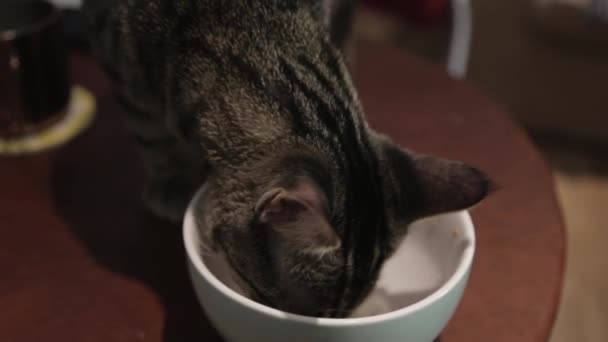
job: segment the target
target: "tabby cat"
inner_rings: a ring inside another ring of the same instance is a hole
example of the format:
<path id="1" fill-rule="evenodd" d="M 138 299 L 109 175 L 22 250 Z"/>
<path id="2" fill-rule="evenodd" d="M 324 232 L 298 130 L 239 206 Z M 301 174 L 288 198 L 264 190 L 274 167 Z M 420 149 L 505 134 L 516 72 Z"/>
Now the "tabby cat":
<path id="1" fill-rule="evenodd" d="M 222 252 L 256 301 L 290 312 L 311 316 L 344 317 L 371 291 L 383 263 L 404 237 L 411 222 L 422 217 L 467 208 L 481 201 L 488 193 L 488 182 L 481 172 L 460 162 L 445 160 L 405 150 L 368 127 L 345 61 L 352 4 L 348 1 L 284 0 L 227 1 L 217 0 L 85 0 L 95 52 L 114 84 L 115 93 L 128 112 L 128 125 L 138 141 L 147 171 L 146 203 L 158 215 L 180 220 L 189 199 L 202 183 L 207 182 L 211 197 L 204 204 L 206 209 L 203 248 Z"/>

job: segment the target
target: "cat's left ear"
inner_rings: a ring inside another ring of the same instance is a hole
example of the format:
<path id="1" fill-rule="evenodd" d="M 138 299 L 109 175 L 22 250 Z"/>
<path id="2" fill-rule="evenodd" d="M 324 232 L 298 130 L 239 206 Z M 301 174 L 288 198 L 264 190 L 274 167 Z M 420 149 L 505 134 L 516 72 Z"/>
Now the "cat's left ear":
<path id="1" fill-rule="evenodd" d="M 317 249 L 325 250 L 337 247 L 340 243 L 337 235 L 334 231 L 329 222 L 327 210 L 327 198 L 318 185 L 311 178 L 303 177 L 298 179 L 288 186 L 273 188 L 262 195 L 257 204 L 255 209 L 259 222 L 267 225 L 278 238 L 277 242 L 291 250 L 305 251 L 303 250 L 313 251 Z"/>
<path id="2" fill-rule="evenodd" d="M 484 173 L 477 169 L 464 163 L 435 157 L 405 150 L 387 141 L 383 146 L 383 151 L 388 173 L 387 191 L 392 192 L 389 197 L 398 216 L 403 215 L 402 218 L 415 219 L 442 213 L 456 211 L 470 208 L 485 198 L 491 190 L 491 183 Z"/>

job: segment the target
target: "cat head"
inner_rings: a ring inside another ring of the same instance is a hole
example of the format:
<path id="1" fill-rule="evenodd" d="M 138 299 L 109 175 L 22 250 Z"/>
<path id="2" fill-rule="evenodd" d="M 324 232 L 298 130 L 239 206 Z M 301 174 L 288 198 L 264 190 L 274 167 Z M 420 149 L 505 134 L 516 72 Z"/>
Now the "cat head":
<path id="1" fill-rule="evenodd" d="M 489 181 L 480 171 L 463 163 L 407 151 L 386 140 L 378 140 L 371 157 L 366 163 L 351 165 L 337 174 L 314 163 L 301 163 L 277 178 L 257 197 L 247 230 L 218 230 L 216 237 L 224 247 L 232 265 L 254 299 L 270 306 L 297 314 L 326 317 L 343 317 L 348 315 L 365 297 L 373 287 L 383 264 L 406 234 L 408 225 L 417 219 L 441 213 L 466 209 L 480 202 L 489 192 Z"/>

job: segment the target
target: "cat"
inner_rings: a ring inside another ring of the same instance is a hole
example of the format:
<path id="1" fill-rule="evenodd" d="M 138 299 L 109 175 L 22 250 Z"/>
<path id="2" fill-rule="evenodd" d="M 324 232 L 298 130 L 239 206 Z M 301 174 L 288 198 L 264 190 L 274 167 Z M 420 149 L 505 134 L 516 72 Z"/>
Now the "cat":
<path id="1" fill-rule="evenodd" d="M 322 317 L 345 317 L 362 301 L 376 283 L 380 268 L 405 236 L 410 222 L 427 216 L 469 208 L 488 195 L 490 181 L 481 171 L 466 164 L 409 151 L 369 127 L 346 65 L 353 2 L 347 1 L 297 0 L 222 1 L 218 0 L 133 0 L 99 1 L 87 0 L 85 4 L 94 51 L 111 80 L 117 97 L 127 110 L 127 122 L 139 144 L 147 174 L 146 204 L 156 214 L 179 221 L 191 196 L 204 181 L 209 188 L 208 200 L 199 205 L 205 209 L 202 249 L 223 253 L 254 301 L 295 314 Z"/>

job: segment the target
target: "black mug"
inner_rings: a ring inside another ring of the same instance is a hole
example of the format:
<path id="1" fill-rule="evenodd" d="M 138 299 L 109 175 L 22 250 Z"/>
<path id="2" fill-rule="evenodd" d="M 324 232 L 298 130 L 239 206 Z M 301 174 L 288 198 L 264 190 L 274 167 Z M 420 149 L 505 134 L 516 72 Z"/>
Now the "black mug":
<path id="1" fill-rule="evenodd" d="M 13 137 L 41 129 L 62 118 L 68 105 L 70 90 L 66 44 L 62 26 L 61 13 L 59 9 L 49 2 L 41 0 L 0 0 L 0 137 Z"/>

